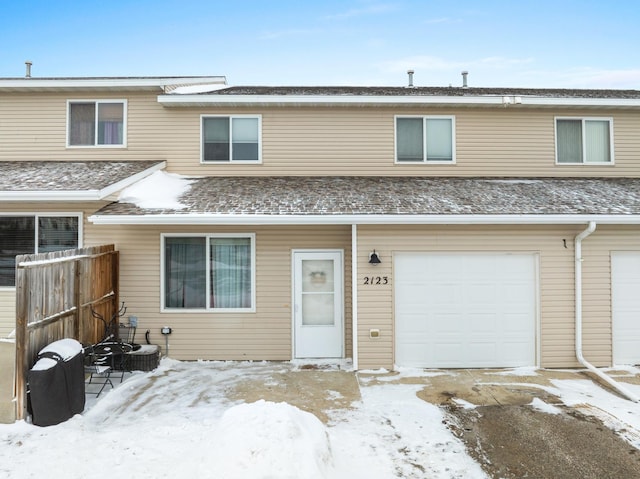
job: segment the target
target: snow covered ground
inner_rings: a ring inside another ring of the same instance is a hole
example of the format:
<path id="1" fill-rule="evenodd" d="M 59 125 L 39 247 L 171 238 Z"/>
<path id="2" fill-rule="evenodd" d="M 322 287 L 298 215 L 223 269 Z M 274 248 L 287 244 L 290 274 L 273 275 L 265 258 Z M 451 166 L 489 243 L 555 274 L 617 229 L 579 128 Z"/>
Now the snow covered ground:
<path id="1" fill-rule="evenodd" d="M 85 412 L 57 426 L 39 427 L 21 421 L 11 425 L 0 425 L 0 477 L 66 479 L 94 477 L 177 478 L 310 478 L 388 479 L 393 477 L 414 478 L 485 478 L 483 471 L 466 453 L 463 445 L 443 424 L 443 410 L 416 397 L 423 384 L 401 384 L 371 379 L 371 373 L 360 377 L 362 398 L 349 409 L 340 408 L 329 412 L 329 422 L 326 426 L 313 415 L 288 404 L 263 401 L 248 403 L 229 400 L 225 393 L 243 378 L 272 376 L 280 370 L 290 372 L 293 366 L 274 363 L 183 362 L 165 359 L 154 372 L 134 374 L 114 389 L 88 402 Z M 545 388 L 569 405 L 581 407 L 589 406 L 612 418 L 610 427 L 640 430 L 640 406 L 613 396 L 588 380 L 560 380 Z M 508 379 L 518 384 L 518 375 L 535 374 L 535 370 L 515 370 Z M 411 370 L 400 373 L 406 377 L 443 373 Z M 557 410 L 536 399 L 533 406 L 552 414 Z M 626 439 L 634 444 L 635 436 L 627 434 Z M 640 374 L 640 370 L 629 368 L 629 374 Z M 639 395 L 640 386 L 629 386 Z M 328 395 L 339 396 L 336 391 L 327 391 Z"/>

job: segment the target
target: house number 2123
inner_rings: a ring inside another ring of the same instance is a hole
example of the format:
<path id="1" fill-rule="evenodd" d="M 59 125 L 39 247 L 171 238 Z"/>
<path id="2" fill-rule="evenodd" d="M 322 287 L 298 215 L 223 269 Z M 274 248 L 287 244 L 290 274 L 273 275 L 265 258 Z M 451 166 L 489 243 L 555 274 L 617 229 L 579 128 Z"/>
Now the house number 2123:
<path id="1" fill-rule="evenodd" d="M 363 283 L 365 285 L 386 285 L 389 283 L 388 278 L 387 276 L 372 276 L 370 277 L 365 275 Z"/>

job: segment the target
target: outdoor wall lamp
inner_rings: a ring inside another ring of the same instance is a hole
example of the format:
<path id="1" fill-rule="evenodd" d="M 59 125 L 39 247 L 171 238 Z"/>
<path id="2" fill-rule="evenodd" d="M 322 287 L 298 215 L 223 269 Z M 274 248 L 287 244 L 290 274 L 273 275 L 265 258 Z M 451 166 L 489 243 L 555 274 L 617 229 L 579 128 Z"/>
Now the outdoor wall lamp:
<path id="1" fill-rule="evenodd" d="M 375 250 L 369 255 L 369 263 L 373 265 L 376 265 L 381 263 L 381 261 L 378 255 Z"/>

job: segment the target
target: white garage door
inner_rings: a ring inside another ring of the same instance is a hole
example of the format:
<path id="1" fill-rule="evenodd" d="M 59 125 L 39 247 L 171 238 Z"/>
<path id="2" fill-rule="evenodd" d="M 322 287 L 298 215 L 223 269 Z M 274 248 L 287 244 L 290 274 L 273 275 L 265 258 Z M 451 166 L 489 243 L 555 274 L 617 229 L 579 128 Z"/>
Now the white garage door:
<path id="1" fill-rule="evenodd" d="M 446 254 L 402 253 L 394 255 L 395 297 L 395 361 L 398 366 L 444 368 L 507 367 L 532 366 L 536 364 L 537 258 L 534 254 Z"/>
<path id="2" fill-rule="evenodd" d="M 614 364 L 640 364 L 640 253 L 634 252 L 613 253 L 611 258 L 612 278 L 612 302 L 613 360 Z"/>

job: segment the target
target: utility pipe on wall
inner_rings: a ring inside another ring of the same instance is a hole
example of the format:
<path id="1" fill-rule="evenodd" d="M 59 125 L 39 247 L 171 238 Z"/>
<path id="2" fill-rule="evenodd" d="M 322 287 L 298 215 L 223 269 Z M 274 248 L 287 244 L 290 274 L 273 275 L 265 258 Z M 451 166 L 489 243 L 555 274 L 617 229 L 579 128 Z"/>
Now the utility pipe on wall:
<path id="1" fill-rule="evenodd" d="M 575 260 L 575 344 L 576 356 L 579 362 L 590 371 L 608 384 L 622 395 L 628 399 L 635 402 L 639 402 L 640 398 L 625 388 L 620 384 L 588 362 L 583 356 L 582 339 L 582 245 L 582 241 L 594 232 L 596 228 L 596 222 L 591 221 L 586 229 L 580 233 L 575 238 L 575 246 L 574 250 Z"/>
<path id="2" fill-rule="evenodd" d="M 358 276 L 358 271 L 357 267 L 358 259 L 358 250 L 357 243 L 358 237 L 356 224 L 352 224 L 352 235 L 351 239 L 352 249 L 351 253 L 352 273 L 352 345 L 353 369 L 357 371 L 358 369 L 358 321 L 358 284 L 357 280 Z"/>

